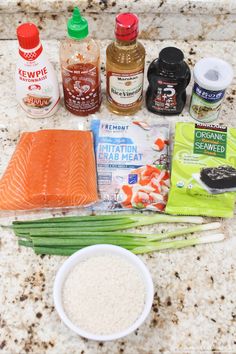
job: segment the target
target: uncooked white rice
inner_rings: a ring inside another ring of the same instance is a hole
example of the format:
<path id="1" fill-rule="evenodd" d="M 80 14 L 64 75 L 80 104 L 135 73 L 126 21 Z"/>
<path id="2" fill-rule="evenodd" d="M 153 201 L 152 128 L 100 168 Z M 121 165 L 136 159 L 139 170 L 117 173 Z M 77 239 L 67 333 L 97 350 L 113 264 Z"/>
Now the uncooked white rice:
<path id="1" fill-rule="evenodd" d="M 109 254 L 90 257 L 76 265 L 69 274 L 65 281 L 63 289 L 63 304 L 65 312 L 70 320 L 80 328 L 96 335 L 107 335 L 117 333 L 126 329 L 135 322 L 143 310 L 145 301 L 145 287 L 143 279 L 134 266 L 125 259 L 123 257 Z"/>

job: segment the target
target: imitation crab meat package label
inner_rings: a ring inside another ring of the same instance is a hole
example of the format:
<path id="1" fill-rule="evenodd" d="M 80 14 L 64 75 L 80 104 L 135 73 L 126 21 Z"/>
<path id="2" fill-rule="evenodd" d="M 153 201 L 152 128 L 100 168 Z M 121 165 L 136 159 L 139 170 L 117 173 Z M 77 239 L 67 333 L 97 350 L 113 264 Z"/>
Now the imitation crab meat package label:
<path id="1" fill-rule="evenodd" d="M 195 215 L 203 215 L 215 217 L 232 217 L 233 215 L 236 187 L 236 129 L 222 126 L 190 123 L 180 123 L 176 123 L 174 151 L 172 161 L 171 186 L 166 212 L 170 214 Z"/>
<path id="2" fill-rule="evenodd" d="M 140 121 L 132 121 L 128 119 L 113 121 L 115 122 L 93 119 L 91 127 L 94 135 L 98 180 L 98 188 L 102 201 L 97 208 L 105 210 L 134 208 L 158 211 L 164 211 L 168 196 L 170 181 L 168 166 L 169 128 L 168 124 L 150 124 Z"/>

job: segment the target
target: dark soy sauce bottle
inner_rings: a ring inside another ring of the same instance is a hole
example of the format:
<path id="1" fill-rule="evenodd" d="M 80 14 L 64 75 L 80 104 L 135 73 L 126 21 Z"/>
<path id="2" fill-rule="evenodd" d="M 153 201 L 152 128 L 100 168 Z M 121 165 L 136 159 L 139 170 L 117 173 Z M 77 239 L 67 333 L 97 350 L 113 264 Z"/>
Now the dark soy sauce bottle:
<path id="1" fill-rule="evenodd" d="M 184 56 L 182 51 L 174 47 L 167 47 L 160 51 L 159 57 L 150 64 L 147 75 L 148 76 L 149 86 L 146 93 L 146 105 L 148 110 L 156 114 L 163 115 L 175 115 L 181 113 L 186 103 L 186 88 L 190 82 L 191 74 L 189 67 L 184 60 Z"/>

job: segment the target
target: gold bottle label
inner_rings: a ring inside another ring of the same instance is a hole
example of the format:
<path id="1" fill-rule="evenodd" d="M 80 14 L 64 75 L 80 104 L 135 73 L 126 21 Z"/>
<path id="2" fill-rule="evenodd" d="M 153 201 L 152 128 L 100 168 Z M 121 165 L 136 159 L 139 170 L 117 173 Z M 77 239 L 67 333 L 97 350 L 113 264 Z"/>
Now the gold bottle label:
<path id="1" fill-rule="evenodd" d="M 143 69 L 135 72 L 129 73 L 124 73 L 109 71 L 107 73 L 107 97 L 109 102 L 123 108 L 129 108 L 134 106 L 142 100 L 143 92 L 143 77 L 144 79 Z"/>

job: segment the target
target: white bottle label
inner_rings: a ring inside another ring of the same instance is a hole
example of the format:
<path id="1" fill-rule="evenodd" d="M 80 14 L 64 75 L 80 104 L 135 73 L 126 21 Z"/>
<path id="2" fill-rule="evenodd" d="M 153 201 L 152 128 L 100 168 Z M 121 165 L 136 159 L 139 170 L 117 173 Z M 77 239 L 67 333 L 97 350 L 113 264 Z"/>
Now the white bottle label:
<path id="1" fill-rule="evenodd" d="M 108 77 L 107 79 L 108 89 L 108 99 L 111 103 L 115 103 L 117 105 L 121 107 L 131 107 L 135 105 L 142 100 L 143 88 L 143 71 L 134 72 L 129 74 L 125 73 L 125 74 L 121 73 L 109 72 L 107 73 Z"/>
<path id="2" fill-rule="evenodd" d="M 42 50 L 42 46 L 39 46 L 36 50 L 30 51 L 20 51 L 20 54 L 16 69 L 16 91 L 17 99 L 21 106 L 29 116 L 37 118 L 46 117 L 52 115 L 58 107 L 60 98 L 57 77 L 52 65 L 46 58 Z"/>

